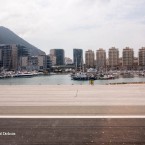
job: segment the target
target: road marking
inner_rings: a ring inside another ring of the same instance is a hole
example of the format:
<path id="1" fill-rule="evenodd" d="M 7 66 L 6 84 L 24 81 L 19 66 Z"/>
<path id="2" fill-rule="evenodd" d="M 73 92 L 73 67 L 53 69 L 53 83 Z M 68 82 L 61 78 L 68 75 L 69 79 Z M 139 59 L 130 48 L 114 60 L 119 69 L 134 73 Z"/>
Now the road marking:
<path id="1" fill-rule="evenodd" d="M 103 116 L 63 116 L 65 115 L 61 116 L 52 116 L 54 115 L 50 116 L 44 116 L 38 115 L 40 116 L 33 115 L 35 116 L 31 115 L 33 116 L 25 116 L 19 115 L 15 116 L 17 115 L 13 116 L 12 115 L 10 116 L 11 115 L 8 115 L 4 116 L 0 116 L 0 118 L 49 118 L 47 119 L 51 118 L 49 119 L 54 118 L 58 119 L 57 118 L 59 119 L 61 118 L 72 119 L 70 118 L 74 119 L 77 118 L 75 119 L 79 118 L 77 119 L 87 119 L 85 118 L 94 119 L 98 119 L 96 118 L 101 119 L 105 119 L 110 118 L 114 119 L 123 118 L 129 119 L 133 118 L 138 119 L 140 118 L 145 119 L 145 116 L 141 115 L 130 115 L 126 116 L 128 115 L 124 116 L 126 115 L 120 116 L 121 115 L 110 116 L 112 115 L 108 116 L 110 115 L 106 116 L 107 115 Z"/>

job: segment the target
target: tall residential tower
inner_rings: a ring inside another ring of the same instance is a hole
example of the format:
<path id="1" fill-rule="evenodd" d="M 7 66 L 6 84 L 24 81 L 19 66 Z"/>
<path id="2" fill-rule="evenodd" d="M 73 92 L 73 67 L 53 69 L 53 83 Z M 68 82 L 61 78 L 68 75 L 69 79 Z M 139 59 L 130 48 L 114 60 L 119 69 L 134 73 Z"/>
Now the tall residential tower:
<path id="1" fill-rule="evenodd" d="M 139 66 L 143 69 L 145 69 L 145 47 L 141 47 L 143 48 L 139 49 L 139 55 L 138 53 L 139 62 Z"/>
<path id="2" fill-rule="evenodd" d="M 50 53 L 51 58 L 54 58 L 56 59 L 56 63 L 55 61 L 56 65 L 64 65 L 64 57 L 65 59 L 64 49 L 52 49 L 51 48 Z M 54 57 L 52 57 L 52 56 L 53 56 Z"/>
<path id="3" fill-rule="evenodd" d="M 94 68 L 95 67 L 94 60 L 95 62 L 94 57 L 94 51 L 90 50 L 89 50 L 85 52 L 85 59 L 86 67 L 89 68 Z"/>
<path id="4" fill-rule="evenodd" d="M 109 67 L 112 69 L 116 69 L 118 67 L 119 63 L 119 50 L 117 48 L 113 47 L 109 49 L 108 57 L 109 59 Z"/>
<path id="5" fill-rule="evenodd" d="M 132 48 L 127 47 L 123 49 L 123 53 L 122 57 L 123 61 L 123 65 L 124 69 L 132 69 L 133 68 L 134 58 L 134 52 Z"/>
<path id="6" fill-rule="evenodd" d="M 83 51 L 84 50 L 75 48 L 74 50 L 73 48 L 73 62 L 76 67 L 82 67 L 83 65 Z"/>
<path id="7" fill-rule="evenodd" d="M 106 51 L 104 49 L 100 48 L 101 49 L 97 50 L 96 55 L 96 63 L 97 69 L 102 69 L 106 68 Z"/>

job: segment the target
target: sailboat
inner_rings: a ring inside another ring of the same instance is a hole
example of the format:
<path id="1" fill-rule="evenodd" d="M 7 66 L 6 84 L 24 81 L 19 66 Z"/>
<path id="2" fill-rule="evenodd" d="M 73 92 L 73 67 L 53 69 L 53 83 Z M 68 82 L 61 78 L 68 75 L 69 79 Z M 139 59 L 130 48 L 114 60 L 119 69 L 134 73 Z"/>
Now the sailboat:
<path id="1" fill-rule="evenodd" d="M 89 80 L 89 78 L 85 72 L 84 71 L 84 67 L 82 63 L 82 69 L 79 70 L 81 71 L 77 72 L 77 59 L 76 57 L 76 62 L 75 73 L 72 75 L 71 76 L 72 80 Z M 81 68 L 81 66 L 79 67 Z"/>

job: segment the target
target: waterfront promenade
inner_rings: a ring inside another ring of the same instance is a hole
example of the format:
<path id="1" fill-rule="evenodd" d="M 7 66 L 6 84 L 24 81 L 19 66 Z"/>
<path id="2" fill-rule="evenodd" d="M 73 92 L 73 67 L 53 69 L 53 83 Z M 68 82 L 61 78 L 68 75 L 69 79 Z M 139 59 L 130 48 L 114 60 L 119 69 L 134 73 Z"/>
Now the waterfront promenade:
<path id="1" fill-rule="evenodd" d="M 12 116 L 20 115 L 29 116 L 41 115 L 40 116 L 71 115 L 77 115 L 81 116 L 86 115 L 94 115 L 98 116 L 103 115 L 145 115 L 145 84 L 126 84 L 124 85 L 96 85 L 92 86 L 88 85 L 6 85 L 0 86 L 0 115 L 3 116 L 9 115 Z"/>

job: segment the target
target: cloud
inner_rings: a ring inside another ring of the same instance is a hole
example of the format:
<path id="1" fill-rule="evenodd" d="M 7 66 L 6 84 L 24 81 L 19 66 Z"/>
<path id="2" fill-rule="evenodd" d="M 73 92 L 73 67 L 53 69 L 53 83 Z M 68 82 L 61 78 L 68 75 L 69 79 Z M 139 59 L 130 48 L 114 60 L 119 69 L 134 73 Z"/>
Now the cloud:
<path id="1" fill-rule="evenodd" d="M 43 0 L 28 0 L 30 1 L 22 0 L 7 0 L 1 1 L 0 10 L 0 24 L 4 26 L 9 28 L 28 41 L 48 53 L 51 48 L 55 48 L 57 47 L 65 49 L 68 56 L 73 56 L 71 55 L 73 47 L 78 47 L 86 49 L 91 49 L 95 50 L 102 46 L 105 49 L 115 46 L 121 49 L 126 46 L 134 47 L 137 52 L 138 48 L 145 45 L 143 38 L 145 37 L 145 30 L 144 26 L 145 22 L 145 12 L 144 8 L 145 2 L 144 0 L 104 0 Z"/>

